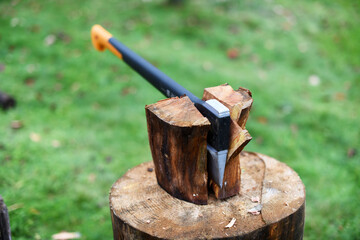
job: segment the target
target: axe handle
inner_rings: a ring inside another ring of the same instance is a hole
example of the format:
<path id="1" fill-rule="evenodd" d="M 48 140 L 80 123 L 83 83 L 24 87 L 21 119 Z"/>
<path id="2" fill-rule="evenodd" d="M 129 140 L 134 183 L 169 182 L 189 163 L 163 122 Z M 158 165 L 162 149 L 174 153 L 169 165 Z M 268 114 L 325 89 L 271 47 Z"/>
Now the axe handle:
<path id="1" fill-rule="evenodd" d="M 197 104 L 201 104 L 204 102 L 197 97 L 158 69 L 141 57 L 128 48 L 123 44 L 116 39 L 107 31 L 103 27 L 99 25 L 94 25 L 91 31 L 91 36 L 94 47 L 98 50 L 101 51 L 108 49 L 127 64 L 167 97 L 173 97 L 177 96 L 180 97 L 184 95 L 188 96 L 193 103 Z"/>
<path id="2" fill-rule="evenodd" d="M 187 95 L 197 108 L 211 123 L 211 130 L 208 135 L 208 143 L 217 151 L 215 152 L 227 150 L 229 146 L 230 126 L 230 117 L 228 109 L 226 109 L 225 114 L 220 113 L 217 108 L 216 104 L 211 106 L 208 102 L 203 101 L 162 72 L 144 59 L 132 51 L 123 44 L 117 40 L 107 31 L 99 25 L 93 25 L 91 32 L 91 36 L 94 47 L 98 50 L 101 51 L 108 49 L 126 63 L 143 77 L 150 83 L 167 97 L 173 97 L 177 96 L 179 97 Z M 218 105 L 222 105 L 219 101 Z"/>

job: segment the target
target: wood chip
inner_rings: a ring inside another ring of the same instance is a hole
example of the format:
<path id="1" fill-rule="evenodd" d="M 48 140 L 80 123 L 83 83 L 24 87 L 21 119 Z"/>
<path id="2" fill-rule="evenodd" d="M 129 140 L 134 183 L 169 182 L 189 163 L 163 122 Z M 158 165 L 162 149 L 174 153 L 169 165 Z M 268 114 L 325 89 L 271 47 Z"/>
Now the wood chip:
<path id="1" fill-rule="evenodd" d="M 81 234 L 78 232 L 62 232 L 52 235 L 52 239 L 57 240 L 64 240 L 73 239 L 77 239 L 81 237 Z"/>
<path id="2" fill-rule="evenodd" d="M 262 207 L 262 204 L 260 204 L 248 210 L 248 214 L 249 213 L 253 215 L 259 215 L 261 211 Z"/>
<path id="3" fill-rule="evenodd" d="M 35 142 L 39 142 L 41 140 L 41 136 L 39 134 L 35 133 L 31 133 L 30 136 L 31 141 Z"/>
<path id="4" fill-rule="evenodd" d="M 233 219 L 229 222 L 230 223 L 226 225 L 225 228 L 229 228 L 233 227 L 236 221 L 236 219 L 235 218 L 231 218 Z"/>
<path id="5" fill-rule="evenodd" d="M 23 126 L 22 122 L 18 120 L 15 120 L 11 122 L 11 128 L 14 129 L 19 129 L 23 127 Z"/>

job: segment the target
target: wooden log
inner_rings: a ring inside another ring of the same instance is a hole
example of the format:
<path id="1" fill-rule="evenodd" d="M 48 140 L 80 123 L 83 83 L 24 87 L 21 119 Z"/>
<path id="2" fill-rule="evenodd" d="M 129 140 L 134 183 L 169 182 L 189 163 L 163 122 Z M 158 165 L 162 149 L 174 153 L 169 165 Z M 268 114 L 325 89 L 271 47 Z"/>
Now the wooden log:
<path id="1" fill-rule="evenodd" d="M 130 170 L 121 178 L 116 181 L 111 189 L 109 198 L 113 229 L 114 239 L 226 239 L 246 240 L 250 239 L 285 240 L 300 240 L 303 236 L 305 201 L 305 188 L 299 176 L 285 164 L 262 154 L 242 152 L 241 157 L 242 164 L 241 185 L 240 193 L 235 196 L 224 201 L 216 199 L 212 194 L 209 198 L 208 205 L 196 205 L 175 198 L 165 192 L 157 183 L 155 173 L 147 170 L 154 167 L 153 162 L 144 163 Z"/>
<path id="2" fill-rule="evenodd" d="M 229 108 L 232 121 L 230 128 L 231 133 L 230 136 L 230 144 L 225 170 L 223 186 L 221 189 L 215 182 L 211 181 L 211 185 L 217 199 L 224 199 L 233 196 L 239 192 L 240 188 L 240 171 L 238 170 L 240 167 L 240 159 L 239 154 L 252 138 L 245 127 L 253 101 L 251 93 L 248 89 L 240 88 L 235 92 L 227 83 L 216 87 L 206 88 L 203 95 L 203 100 L 216 99 Z"/>
<path id="3" fill-rule="evenodd" d="M 8 108 L 12 108 L 16 106 L 16 102 L 14 98 L 3 92 L 0 92 L 0 109 L 1 107 L 4 111 L 10 109 Z"/>
<path id="4" fill-rule="evenodd" d="M 149 139 L 157 180 L 160 186 L 173 196 L 197 204 L 207 204 L 208 194 L 208 182 L 206 153 L 207 139 L 207 134 L 210 128 L 210 122 L 204 117 L 198 111 L 188 97 L 176 98 L 178 97 L 160 101 L 154 104 L 146 106 L 146 113 Z"/>
<path id="5" fill-rule="evenodd" d="M 8 211 L 6 206 L 1 195 L 0 196 L 0 240 L 11 240 L 11 235 L 9 218 Z"/>

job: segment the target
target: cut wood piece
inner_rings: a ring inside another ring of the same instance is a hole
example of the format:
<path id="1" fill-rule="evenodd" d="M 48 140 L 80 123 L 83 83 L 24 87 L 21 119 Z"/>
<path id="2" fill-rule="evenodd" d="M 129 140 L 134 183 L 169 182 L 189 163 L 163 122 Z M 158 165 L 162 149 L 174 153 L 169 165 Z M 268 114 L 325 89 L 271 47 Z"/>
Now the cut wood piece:
<path id="1" fill-rule="evenodd" d="M 232 121 L 230 127 L 230 144 L 229 146 L 227 160 L 237 156 L 244 148 L 249 142 L 252 138 L 247 130 L 243 129 L 233 120 Z"/>
<path id="2" fill-rule="evenodd" d="M 232 121 L 230 127 L 230 140 L 224 177 L 223 188 L 221 189 L 215 182 L 211 181 L 211 185 L 216 197 L 219 199 L 224 199 L 233 196 L 239 192 L 240 186 L 240 174 L 237 170 L 240 165 L 240 161 L 239 154 L 249 142 L 252 138 L 245 127 L 253 101 L 250 90 L 239 88 L 236 92 L 227 83 L 216 87 L 206 88 L 203 95 L 203 100 L 216 99 L 226 106 L 230 110 L 230 114 Z"/>
<path id="3" fill-rule="evenodd" d="M 240 167 L 240 154 L 239 154 L 227 161 L 225 169 L 223 185 L 222 189 L 214 182 L 210 180 L 210 184 L 217 199 L 224 199 L 235 195 L 239 193 L 241 180 L 240 178 L 241 174 Z"/>
<path id="4" fill-rule="evenodd" d="M 203 100 L 216 99 L 226 106 L 230 111 L 232 120 L 233 118 L 243 130 L 245 127 L 253 101 L 251 92 L 247 89 L 240 87 L 238 90 L 234 91 L 232 87 L 227 84 L 209 88 L 205 88 L 203 96 Z"/>
<path id="5" fill-rule="evenodd" d="M 142 164 L 130 170 L 111 187 L 109 201 L 113 227 L 114 239 L 230 239 L 247 240 L 251 239 L 284 240 L 300 240 L 303 236 L 305 201 L 305 188 L 299 176 L 285 164 L 267 156 L 261 154 L 241 152 L 242 163 L 241 186 L 240 193 L 226 201 L 217 200 L 211 194 L 207 205 L 196 205 L 175 198 L 165 192 L 157 183 L 155 173 L 147 170 L 154 167 L 152 162 Z"/>
<path id="6" fill-rule="evenodd" d="M 188 97 L 176 98 L 178 97 L 163 100 L 151 105 L 146 106 L 146 112 L 149 140 L 157 178 L 159 185 L 174 197 L 198 204 L 207 204 L 208 194 L 207 153 L 206 154 L 207 138 L 207 134 L 210 128 L 210 122 L 204 117 L 198 111 Z"/>

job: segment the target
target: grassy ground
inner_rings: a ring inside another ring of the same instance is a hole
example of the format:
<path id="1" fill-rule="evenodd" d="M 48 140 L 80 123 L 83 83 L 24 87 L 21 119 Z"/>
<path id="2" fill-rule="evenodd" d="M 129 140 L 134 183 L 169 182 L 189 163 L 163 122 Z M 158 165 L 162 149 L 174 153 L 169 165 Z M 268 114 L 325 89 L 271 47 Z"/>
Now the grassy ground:
<path id="1" fill-rule="evenodd" d="M 128 169 L 151 158 L 147 138 L 144 105 L 156 102 L 163 97 L 136 74 L 108 52 L 100 53 L 93 50 L 89 35 L 91 25 L 101 23 L 122 41 L 200 97 L 203 88 L 227 82 L 234 87 L 242 86 L 251 89 L 255 102 L 247 127 L 254 139 L 245 149 L 264 153 L 281 160 L 296 170 L 304 182 L 307 192 L 305 239 L 360 239 L 360 209 L 360 133 L 359 129 L 360 77 L 360 8 L 356 1 L 303 1 L 299 2 L 275 0 L 259 1 L 189 1 L 182 7 L 167 6 L 164 1 L 146 0 L 118 1 L 32 1 L 0 1 L 0 89 L 15 96 L 18 102 L 17 109 L 0 113 L 0 192 L 9 207 L 13 235 L 15 239 L 49 239 L 51 235 L 60 231 L 79 231 L 84 239 L 112 239 L 112 234 L 108 203 L 108 192 L 111 184 Z M 11 127 L 16 119 L 24 126 L 18 130 Z"/>

